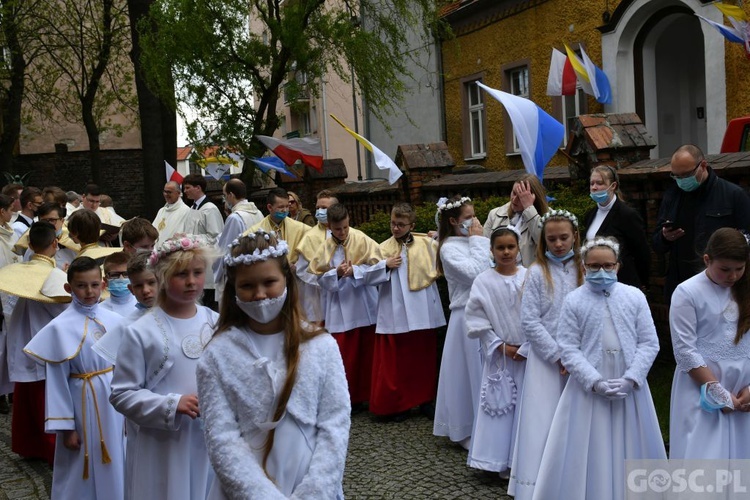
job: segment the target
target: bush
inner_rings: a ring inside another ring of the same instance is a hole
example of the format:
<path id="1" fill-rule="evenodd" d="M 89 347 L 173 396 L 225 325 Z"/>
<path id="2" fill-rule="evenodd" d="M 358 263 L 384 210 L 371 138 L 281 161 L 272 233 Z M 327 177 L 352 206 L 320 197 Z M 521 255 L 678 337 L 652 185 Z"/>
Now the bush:
<path id="1" fill-rule="evenodd" d="M 566 209 L 578 217 L 579 221 L 579 227 L 582 233 L 584 230 L 583 225 L 583 218 L 587 211 L 595 207 L 595 203 L 591 200 L 587 181 L 578 181 L 569 185 L 558 185 L 547 194 L 555 199 L 549 203 L 551 207 L 557 209 Z"/>

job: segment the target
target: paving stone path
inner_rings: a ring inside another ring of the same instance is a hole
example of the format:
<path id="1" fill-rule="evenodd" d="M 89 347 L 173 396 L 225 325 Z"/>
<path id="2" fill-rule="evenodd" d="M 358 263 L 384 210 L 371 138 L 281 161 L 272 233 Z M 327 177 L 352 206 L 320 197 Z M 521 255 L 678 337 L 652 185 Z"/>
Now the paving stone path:
<path id="1" fill-rule="evenodd" d="M 465 499 L 480 498 L 511 499 L 505 493 L 506 482 L 495 475 L 471 469 L 465 465 L 466 452 L 446 439 L 432 436 L 432 422 L 416 412 L 404 422 L 382 422 L 365 412 L 353 416 L 348 458 L 344 481 L 344 492 L 347 499 Z M 10 450 L 10 415 L 0 415 L 0 500 L 25 500 L 48 499 L 51 486 L 52 469 L 43 462 L 22 460 Z"/>

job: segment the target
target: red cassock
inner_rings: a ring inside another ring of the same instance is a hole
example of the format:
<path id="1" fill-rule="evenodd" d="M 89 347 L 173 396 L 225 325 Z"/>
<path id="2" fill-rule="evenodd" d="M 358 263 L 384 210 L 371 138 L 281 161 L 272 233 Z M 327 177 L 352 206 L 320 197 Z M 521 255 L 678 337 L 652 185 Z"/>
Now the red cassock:
<path id="1" fill-rule="evenodd" d="M 332 335 L 338 344 L 344 365 L 352 405 L 370 401 L 371 381 L 373 363 L 373 354 L 375 342 L 375 324 L 365 327 L 355 328 L 342 333 L 333 333 Z"/>
<path id="2" fill-rule="evenodd" d="M 45 380 L 34 382 L 17 382 L 14 386 L 12 420 L 12 451 L 26 458 L 38 458 L 46 461 L 51 465 L 53 465 L 56 435 L 45 433 Z"/>

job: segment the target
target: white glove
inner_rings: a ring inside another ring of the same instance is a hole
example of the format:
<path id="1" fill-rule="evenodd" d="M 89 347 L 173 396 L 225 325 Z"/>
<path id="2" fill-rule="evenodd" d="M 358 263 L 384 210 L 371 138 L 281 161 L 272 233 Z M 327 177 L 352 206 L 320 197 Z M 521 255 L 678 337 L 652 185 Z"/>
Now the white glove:
<path id="1" fill-rule="evenodd" d="M 634 381 L 629 379 L 621 378 L 616 379 L 612 379 L 607 381 L 610 386 L 610 391 L 606 394 L 614 399 L 619 399 L 627 397 L 633 390 L 634 386 Z"/>
<path id="2" fill-rule="evenodd" d="M 610 383 L 604 380 L 600 380 L 593 385 L 593 390 L 596 394 L 601 396 L 607 398 L 607 394 L 611 389 Z"/>

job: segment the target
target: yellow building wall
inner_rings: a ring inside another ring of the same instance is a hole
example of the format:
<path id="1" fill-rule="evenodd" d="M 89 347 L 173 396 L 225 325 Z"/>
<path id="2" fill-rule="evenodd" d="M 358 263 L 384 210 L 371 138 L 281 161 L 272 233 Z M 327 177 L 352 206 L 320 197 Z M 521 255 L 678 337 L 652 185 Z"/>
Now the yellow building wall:
<path id="1" fill-rule="evenodd" d="M 727 119 L 730 120 L 738 117 L 750 115 L 750 60 L 741 44 L 725 42 L 727 114 Z M 750 18 L 750 3 L 744 3 L 743 8 Z M 729 22 L 725 19 L 725 24 L 729 26 Z"/>

